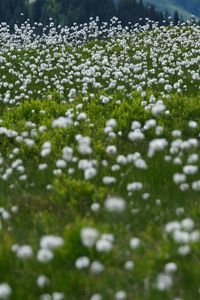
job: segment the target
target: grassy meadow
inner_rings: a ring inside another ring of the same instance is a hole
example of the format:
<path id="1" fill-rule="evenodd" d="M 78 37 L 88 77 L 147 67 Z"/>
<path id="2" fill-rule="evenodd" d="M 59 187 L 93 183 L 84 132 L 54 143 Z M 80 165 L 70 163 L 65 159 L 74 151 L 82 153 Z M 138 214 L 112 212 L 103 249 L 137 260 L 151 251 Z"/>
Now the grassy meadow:
<path id="1" fill-rule="evenodd" d="M 12 32 L 5 23 L 0 23 L 0 299 L 25 300 L 191 300 L 200 299 L 200 150 L 199 146 L 200 128 L 200 26 L 188 22 L 177 27 L 160 27 L 149 21 L 144 27 L 137 24 L 123 29 L 114 17 L 109 24 L 95 21 L 79 26 L 75 24 L 71 27 L 56 27 L 51 23 L 45 27 L 40 24 L 30 25 L 27 21 Z"/>

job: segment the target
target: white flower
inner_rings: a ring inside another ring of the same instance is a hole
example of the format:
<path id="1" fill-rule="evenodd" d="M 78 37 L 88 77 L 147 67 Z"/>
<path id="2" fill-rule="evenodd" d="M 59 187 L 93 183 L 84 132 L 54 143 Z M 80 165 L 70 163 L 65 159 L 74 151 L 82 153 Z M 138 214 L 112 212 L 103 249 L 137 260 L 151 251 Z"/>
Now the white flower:
<path id="1" fill-rule="evenodd" d="M 183 219 L 181 223 L 181 226 L 183 230 L 190 231 L 194 228 L 194 221 L 190 218 L 185 218 L 187 219 Z"/>
<path id="2" fill-rule="evenodd" d="M 123 300 L 127 299 L 127 293 L 124 291 L 118 291 L 115 295 L 115 299 L 118 300 Z"/>
<path id="3" fill-rule="evenodd" d="M 199 159 L 199 155 L 196 153 L 191 154 L 188 158 L 187 163 L 190 164 L 196 163 Z"/>
<path id="4" fill-rule="evenodd" d="M 183 167 L 183 172 L 188 175 L 196 174 L 198 171 L 198 167 L 193 165 L 187 165 Z"/>
<path id="5" fill-rule="evenodd" d="M 55 128 L 66 128 L 70 125 L 73 124 L 73 120 L 69 118 L 65 117 L 59 117 L 59 118 L 54 120 L 52 123 L 52 127 Z"/>
<path id="6" fill-rule="evenodd" d="M 0 299 L 8 299 L 12 292 L 12 290 L 10 286 L 6 283 L 1 283 L 0 286 Z"/>
<path id="7" fill-rule="evenodd" d="M 90 264 L 90 259 L 88 257 L 84 256 L 82 257 L 80 257 L 76 260 L 75 265 L 77 269 L 81 269 L 88 268 Z"/>
<path id="8" fill-rule="evenodd" d="M 98 274 L 104 271 L 104 265 L 98 261 L 94 261 L 94 263 L 93 261 L 90 267 L 91 272 L 95 274 Z"/>
<path id="9" fill-rule="evenodd" d="M 98 203 L 93 203 L 91 206 L 91 210 L 94 212 L 98 212 L 100 208 L 100 204 Z"/>
<path id="10" fill-rule="evenodd" d="M 143 133 L 142 133 L 140 129 L 136 129 L 133 131 L 129 132 L 128 136 L 129 140 L 133 141 L 132 142 L 136 141 L 140 141 L 144 139 L 145 137 Z"/>
<path id="11" fill-rule="evenodd" d="M 183 245 L 185 246 L 181 246 L 178 248 L 178 252 L 181 256 L 185 256 L 189 254 L 191 250 L 190 246 L 188 245 Z"/>
<path id="12" fill-rule="evenodd" d="M 44 157 L 48 156 L 51 152 L 51 143 L 50 142 L 46 142 L 42 145 L 42 149 L 40 154 L 43 158 Z"/>
<path id="13" fill-rule="evenodd" d="M 61 159 L 60 159 L 56 161 L 56 167 L 59 168 L 65 168 L 67 165 L 66 161 Z"/>
<path id="14" fill-rule="evenodd" d="M 18 247 L 16 254 L 18 258 L 24 259 L 24 260 L 32 257 L 33 253 L 32 247 L 28 245 L 24 245 L 20 247 Z"/>
<path id="15" fill-rule="evenodd" d="M 46 276 L 42 275 L 41 275 L 39 276 L 38 277 L 36 282 L 38 286 L 38 287 L 43 288 L 49 284 L 50 282 L 50 281 Z"/>
<path id="16" fill-rule="evenodd" d="M 131 250 L 132 249 L 137 249 L 141 244 L 141 240 L 139 238 L 135 237 L 133 238 L 131 238 L 130 243 Z"/>
<path id="17" fill-rule="evenodd" d="M 188 127 L 191 128 L 196 128 L 198 125 L 199 124 L 195 121 L 192 120 L 188 122 Z"/>
<path id="18" fill-rule="evenodd" d="M 186 181 L 186 175 L 181 173 L 177 173 L 173 175 L 173 179 L 174 183 L 178 184 Z"/>
<path id="19" fill-rule="evenodd" d="M 72 160 L 73 154 L 73 149 L 70 147 L 67 146 L 63 148 L 62 153 L 62 157 L 65 161 L 70 162 Z"/>
<path id="20" fill-rule="evenodd" d="M 157 103 L 153 106 L 152 110 L 152 114 L 155 115 L 155 116 L 160 114 L 164 112 L 166 108 L 166 106 L 162 103 Z"/>
<path id="21" fill-rule="evenodd" d="M 117 153 L 117 149 L 115 145 L 110 145 L 106 147 L 106 153 L 111 154 L 116 154 Z"/>
<path id="22" fill-rule="evenodd" d="M 177 221 L 172 221 L 168 223 L 165 225 L 165 232 L 168 233 L 173 233 L 175 231 L 180 229 L 181 228 L 181 224 Z"/>
<path id="23" fill-rule="evenodd" d="M 196 230 L 195 230 L 191 232 L 190 235 L 190 242 L 194 243 L 199 241 L 200 239 L 200 232 Z"/>
<path id="24" fill-rule="evenodd" d="M 52 300 L 52 299 L 51 295 L 47 294 L 44 294 L 40 296 L 39 300 Z"/>
<path id="25" fill-rule="evenodd" d="M 141 169 L 148 169 L 148 167 L 146 163 L 143 159 L 140 158 L 134 161 L 134 163 L 135 167 Z"/>
<path id="26" fill-rule="evenodd" d="M 168 263 L 165 265 L 165 272 L 171 274 L 169 273 L 173 273 L 177 271 L 177 269 L 178 269 L 176 264 L 172 262 Z"/>
<path id="27" fill-rule="evenodd" d="M 196 181 L 195 180 L 192 184 L 192 189 L 195 191 L 200 191 L 200 180 Z"/>
<path id="28" fill-rule="evenodd" d="M 106 127 L 112 127 L 112 128 L 117 126 L 117 122 L 116 119 L 109 119 L 106 123 Z"/>
<path id="29" fill-rule="evenodd" d="M 137 129 L 141 128 L 141 123 L 137 121 L 133 121 L 131 124 L 131 128 L 133 131 Z"/>
<path id="30" fill-rule="evenodd" d="M 60 292 L 54 292 L 52 295 L 52 300 L 63 300 L 64 298 L 64 294 Z"/>
<path id="31" fill-rule="evenodd" d="M 81 232 L 80 237 L 81 235 L 81 240 L 84 246 L 87 247 L 92 247 L 94 246 L 99 234 L 97 230 L 93 228 L 89 227 L 86 227 L 82 229 Z"/>
<path id="32" fill-rule="evenodd" d="M 125 270 L 132 270 L 133 269 L 135 264 L 134 263 L 133 261 L 127 261 L 124 266 Z"/>
<path id="33" fill-rule="evenodd" d="M 149 144 L 148 154 L 148 158 L 149 156 L 150 158 L 154 156 L 155 152 L 159 151 L 163 151 L 166 147 L 168 144 L 167 140 L 163 138 L 159 139 L 156 139 L 152 140 Z"/>
<path id="34" fill-rule="evenodd" d="M 43 236 L 40 241 L 40 247 L 44 249 L 47 249 L 52 250 L 63 246 L 64 245 L 64 241 L 63 238 L 62 238 L 58 236 L 50 235 L 45 235 L 47 236 Z"/>
<path id="35" fill-rule="evenodd" d="M 116 183 L 116 181 L 117 181 L 115 177 L 109 176 L 104 176 L 102 180 L 105 185 L 110 185 Z"/>
<path id="36" fill-rule="evenodd" d="M 78 149 L 80 154 L 85 155 L 90 155 L 92 152 L 92 148 L 90 147 L 91 146 L 85 143 L 80 143 Z"/>
<path id="37" fill-rule="evenodd" d="M 108 197 L 105 201 L 104 206 L 106 210 L 110 212 L 114 212 L 119 213 L 124 211 L 126 207 L 126 204 L 124 199 L 119 197 Z"/>
<path id="38" fill-rule="evenodd" d="M 96 242 L 96 248 L 98 252 L 103 252 L 107 253 L 111 251 L 112 249 L 112 242 L 108 240 L 104 239 L 101 238 L 101 239 Z"/>
<path id="39" fill-rule="evenodd" d="M 175 230 L 173 234 L 173 238 L 176 242 L 181 244 L 185 244 L 189 243 L 190 239 L 190 236 L 188 232 L 183 231 L 179 230 Z"/>
<path id="40" fill-rule="evenodd" d="M 41 164 L 39 164 L 38 167 L 39 170 L 44 170 L 49 166 L 45 163 Z"/>
<path id="41" fill-rule="evenodd" d="M 116 160 L 118 164 L 125 165 L 127 164 L 127 160 L 126 156 L 122 155 L 118 155 L 117 160 Z"/>
<path id="42" fill-rule="evenodd" d="M 102 300 L 103 299 L 101 295 L 99 294 L 96 294 L 92 295 L 93 296 L 89 299 L 92 300 Z"/>
<path id="43" fill-rule="evenodd" d="M 168 290 L 172 287 L 173 283 L 173 281 L 170 275 L 169 275 L 162 273 L 158 275 L 156 284 L 156 288 L 160 291 L 164 291 Z"/>
<path id="44" fill-rule="evenodd" d="M 143 184 L 140 182 L 132 182 L 134 183 L 129 183 L 127 186 L 127 191 L 130 191 L 128 192 L 133 191 L 137 191 L 142 189 L 143 188 Z"/>
<path id="45" fill-rule="evenodd" d="M 47 249 L 40 249 L 37 254 L 37 260 L 42 263 L 46 263 L 52 260 L 54 256 L 52 252 L 53 251 L 51 251 Z"/>
<path id="46" fill-rule="evenodd" d="M 88 168 L 84 170 L 84 176 L 85 180 L 89 180 L 96 176 L 97 172 L 97 170 L 95 168 L 91 167 L 92 168 Z"/>

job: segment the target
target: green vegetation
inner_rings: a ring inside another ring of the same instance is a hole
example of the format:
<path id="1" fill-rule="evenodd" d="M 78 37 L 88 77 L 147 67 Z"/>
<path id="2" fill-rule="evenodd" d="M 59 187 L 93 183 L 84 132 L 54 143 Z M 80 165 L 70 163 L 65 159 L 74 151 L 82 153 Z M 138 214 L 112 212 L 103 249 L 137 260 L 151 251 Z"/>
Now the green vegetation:
<path id="1" fill-rule="evenodd" d="M 139 300 L 172 299 L 193 300 L 199 298 L 200 278 L 199 266 L 200 244 L 200 214 L 199 195 L 200 189 L 199 166 L 200 99 L 199 84 L 199 44 L 200 30 L 199 26 L 159 28 L 155 26 L 153 30 L 143 27 L 125 31 L 108 26 L 107 38 L 100 40 L 89 37 L 82 43 L 78 43 L 79 33 L 70 41 L 60 34 L 42 36 L 40 41 L 25 38 L 22 31 L 20 42 L 16 34 L 0 36 L 1 49 L 0 112 L 1 125 L 0 130 L 0 299 L 22 300 L 49 299 L 89 300 L 134 299 Z M 92 28 L 88 25 L 85 34 Z M 93 29 L 100 30 L 97 24 Z"/>

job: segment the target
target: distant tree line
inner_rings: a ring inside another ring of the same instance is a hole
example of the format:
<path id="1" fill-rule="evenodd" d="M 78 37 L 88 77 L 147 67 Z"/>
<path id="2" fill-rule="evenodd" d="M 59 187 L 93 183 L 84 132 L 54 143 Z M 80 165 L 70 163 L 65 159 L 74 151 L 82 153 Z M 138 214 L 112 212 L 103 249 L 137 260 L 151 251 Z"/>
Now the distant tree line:
<path id="1" fill-rule="evenodd" d="M 98 16 L 101 21 L 109 21 L 114 16 L 118 17 L 124 25 L 130 22 L 134 23 L 140 21 L 142 23 L 141 17 L 145 23 L 145 17 L 160 23 L 165 19 L 168 19 L 160 12 L 156 11 L 154 5 L 144 5 L 143 0 L 0 0 L 0 22 L 4 21 L 11 25 L 18 23 L 28 18 L 33 22 L 40 22 L 44 24 L 49 23 L 50 16 L 56 24 L 67 25 L 71 25 L 75 22 L 80 23 L 88 22 L 89 18 Z M 179 17 L 178 12 L 175 12 L 174 17 L 174 24 L 176 25 L 179 21 Z"/>
<path id="2" fill-rule="evenodd" d="M 70 25 L 74 22 L 81 23 L 87 22 L 89 18 L 98 16 L 101 21 L 108 21 L 111 17 L 116 16 L 125 24 L 129 22 L 137 22 L 141 16 L 142 17 L 161 22 L 164 18 L 163 14 L 157 11 L 153 5 L 145 6 L 142 0 L 76 0 L 7 0 L 0 0 L 0 22 L 5 21 L 10 25 L 30 17 L 30 21 L 41 22 L 45 24 L 49 22 L 49 17 L 52 17 L 55 23 Z M 22 12 L 24 16 L 20 16 Z"/>

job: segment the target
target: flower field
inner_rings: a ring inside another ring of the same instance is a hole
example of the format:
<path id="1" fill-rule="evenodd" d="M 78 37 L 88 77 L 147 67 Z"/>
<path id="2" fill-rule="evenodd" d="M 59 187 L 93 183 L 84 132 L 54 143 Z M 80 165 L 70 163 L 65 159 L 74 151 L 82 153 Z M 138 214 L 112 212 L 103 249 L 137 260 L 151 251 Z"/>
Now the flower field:
<path id="1" fill-rule="evenodd" d="M 30 25 L 28 21 L 20 25 L 15 25 L 13 33 L 5 22 L 0 24 L 0 299 L 27 300 L 185 300 L 200 299 L 200 150 L 199 146 L 200 132 L 200 26 L 188 21 L 178 26 L 160 26 L 148 20 L 145 26 L 137 24 L 123 28 L 115 17 L 109 23 L 99 23 L 98 19 L 85 24 L 68 27 L 55 26 L 52 21 L 46 28 L 41 24 Z"/>

